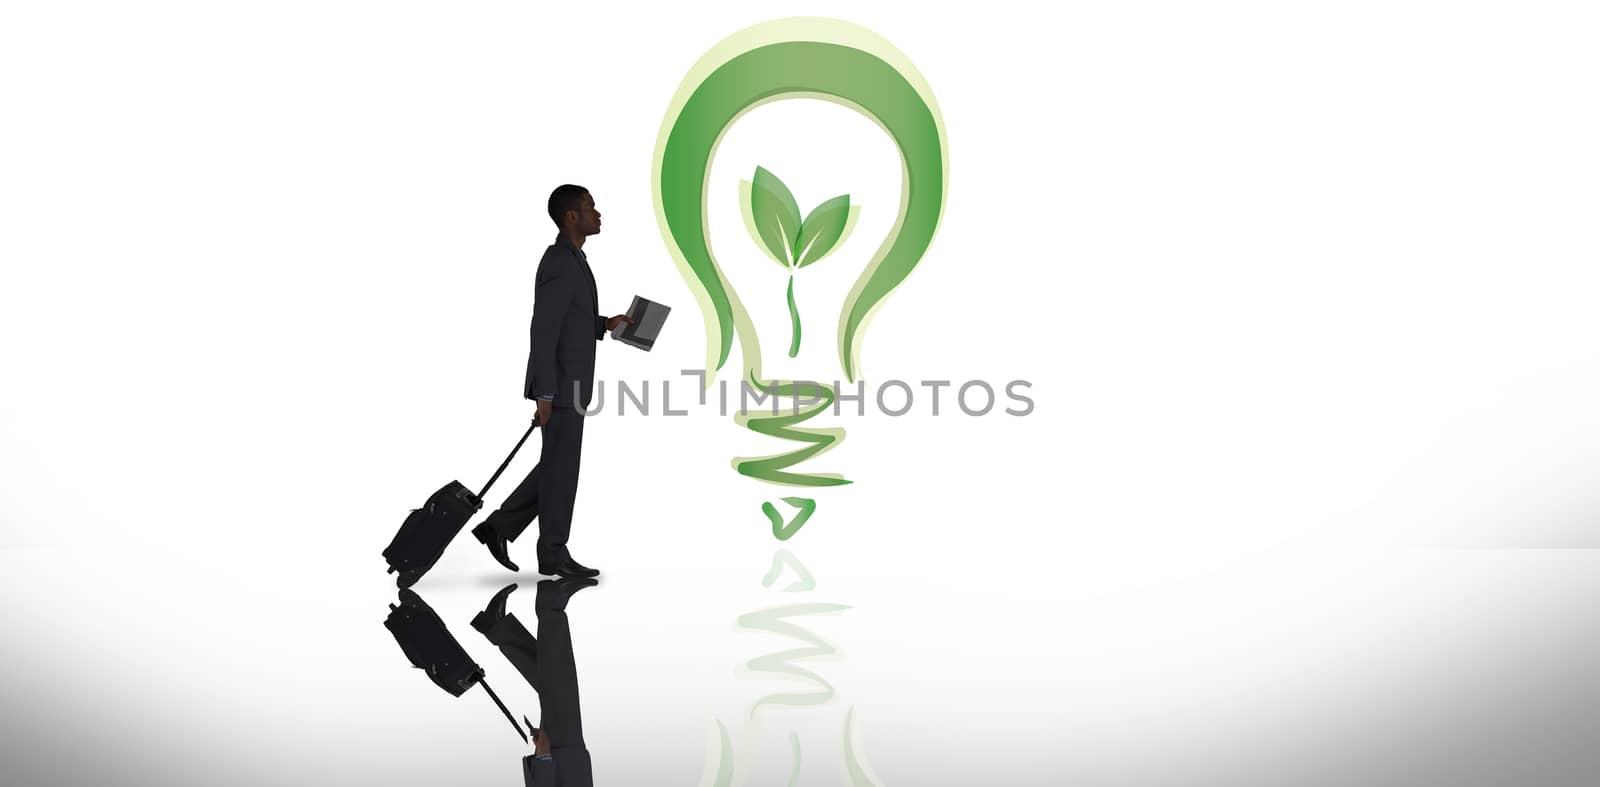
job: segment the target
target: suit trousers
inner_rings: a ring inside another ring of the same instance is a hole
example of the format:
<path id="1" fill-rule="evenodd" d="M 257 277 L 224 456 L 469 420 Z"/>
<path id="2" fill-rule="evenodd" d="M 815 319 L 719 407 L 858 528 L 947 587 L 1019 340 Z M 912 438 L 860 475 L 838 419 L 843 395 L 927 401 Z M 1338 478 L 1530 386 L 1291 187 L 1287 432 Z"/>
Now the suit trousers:
<path id="1" fill-rule="evenodd" d="M 530 755 L 523 760 L 525 784 L 529 787 L 593 787 L 592 762 L 583 735 L 578 682 L 569 619 L 564 609 L 536 608 L 538 619 L 536 682 L 541 711 L 540 727 L 550 739 L 552 759 L 544 761 Z M 524 628 L 521 636 L 528 636 Z"/>
<path id="2" fill-rule="evenodd" d="M 578 409 L 559 405 L 553 407 L 548 421 L 541 429 L 542 444 L 540 461 L 500 506 L 484 522 L 506 540 L 514 541 L 537 516 L 540 520 L 537 549 L 537 556 L 541 566 L 565 561 L 570 555 L 567 548 L 578 485 L 585 414 Z"/>
<path id="3" fill-rule="evenodd" d="M 561 610 L 538 610 L 538 662 L 536 666 L 541 713 L 541 727 L 549 737 L 554 750 L 586 749 L 582 725 L 578 681 L 569 622 L 566 612 Z"/>

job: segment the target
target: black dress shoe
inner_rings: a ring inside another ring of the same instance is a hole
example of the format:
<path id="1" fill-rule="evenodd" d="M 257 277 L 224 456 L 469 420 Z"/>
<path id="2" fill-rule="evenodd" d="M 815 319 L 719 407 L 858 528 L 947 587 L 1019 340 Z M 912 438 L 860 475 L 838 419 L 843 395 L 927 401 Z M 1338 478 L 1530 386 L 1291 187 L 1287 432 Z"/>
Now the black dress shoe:
<path id="1" fill-rule="evenodd" d="M 581 576 L 588 577 L 596 577 L 601 573 L 598 569 L 590 568 L 579 563 L 569 555 L 566 560 L 566 565 L 570 571 L 574 572 Z"/>
<path id="2" fill-rule="evenodd" d="M 598 585 L 596 580 L 585 577 L 571 577 L 557 580 L 543 580 L 538 583 L 535 604 L 536 610 L 564 610 L 571 597 L 581 590 Z"/>
<path id="3" fill-rule="evenodd" d="M 559 561 L 554 561 L 548 564 L 541 563 L 539 570 L 540 574 L 570 578 L 591 578 L 599 575 L 601 571 L 581 565 L 569 556 Z"/>
<path id="4" fill-rule="evenodd" d="M 472 533 L 479 541 L 487 546 L 490 553 L 497 562 L 512 572 L 519 572 L 519 567 L 509 558 L 508 549 L 509 542 L 485 522 L 474 528 Z"/>
<path id="5" fill-rule="evenodd" d="M 474 617 L 471 623 L 473 628 L 486 635 L 503 619 L 507 617 L 506 606 L 510 594 L 517 589 L 518 585 L 514 583 L 503 588 L 493 597 L 484 610 Z"/>
<path id="6" fill-rule="evenodd" d="M 498 591 L 484 610 L 474 617 L 471 623 L 472 627 L 484 635 L 489 642 L 497 647 L 535 690 L 539 691 L 538 642 L 514 614 L 507 613 L 506 607 L 509 596 L 518 586 L 512 583 Z"/>

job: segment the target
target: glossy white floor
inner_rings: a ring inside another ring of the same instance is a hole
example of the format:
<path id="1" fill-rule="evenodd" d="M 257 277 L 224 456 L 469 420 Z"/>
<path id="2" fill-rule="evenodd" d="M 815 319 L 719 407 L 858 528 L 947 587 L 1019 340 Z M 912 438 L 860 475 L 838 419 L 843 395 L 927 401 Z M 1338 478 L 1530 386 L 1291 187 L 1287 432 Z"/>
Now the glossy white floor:
<path id="1" fill-rule="evenodd" d="M 1600 769 L 1600 681 L 1595 680 L 1600 581 L 1595 552 L 1582 550 L 1400 550 L 1310 554 L 1137 553 L 1012 554 L 1008 571 L 963 570 L 940 563 L 901 564 L 890 554 L 810 555 L 794 550 L 817 587 L 788 594 L 793 569 L 764 589 L 771 549 L 683 575 L 640 551 L 609 547 L 583 556 L 608 570 L 603 585 L 579 594 L 569 607 L 589 745 L 600 784 L 712 784 L 720 761 L 719 722 L 730 734 L 734 784 L 787 784 L 800 748 L 798 785 L 849 784 L 845 729 L 872 785 L 956 785 L 1586 785 Z M 272 560 L 266 550 L 226 568 L 193 555 L 14 549 L 3 552 L 5 784 L 34 785 L 516 784 L 523 746 L 480 689 L 452 699 L 409 666 L 381 622 L 395 591 L 369 560 Z M 511 709 L 538 719 L 536 696 L 467 622 L 505 580 L 474 542 L 461 544 L 418 588 L 481 664 Z M 795 659 L 815 680 L 749 670 L 752 659 L 808 645 L 797 638 L 735 624 L 740 616 L 759 609 L 824 602 L 848 604 L 848 611 L 788 619 L 839 650 L 833 657 Z M 754 704 L 777 693 L 815 694 L 820 681 L 832 687 L 832 699 L 810 707 Z M 510 609 L 532 625 L 533 577 L 523 577 Z"/>

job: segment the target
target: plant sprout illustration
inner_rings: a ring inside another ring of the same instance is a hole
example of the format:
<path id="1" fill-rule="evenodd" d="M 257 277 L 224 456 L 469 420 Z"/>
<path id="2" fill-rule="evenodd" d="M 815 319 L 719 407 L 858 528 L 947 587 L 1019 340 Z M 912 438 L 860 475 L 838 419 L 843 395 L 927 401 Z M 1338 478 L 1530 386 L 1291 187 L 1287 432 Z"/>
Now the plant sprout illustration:
<path id="1" fill-rule="evenodd" d="M 788 354 L 792 359 L 798 355 L 802 334 L 801 324 L 794 292 L 794 272 L 826 257 L 848 236 L 860 211 L 860 207 L 851 205 L 848 193 L 829 199 L 817 205 L 802 221 L 797 201 L 781 179 L 765 168 L 757 166 L 752 180 L 741 181 L 741 203 L 747 228 L 751 236 L 770 258 L 789 271 L 787 302 L 791 323 L 791 339 Z"/>

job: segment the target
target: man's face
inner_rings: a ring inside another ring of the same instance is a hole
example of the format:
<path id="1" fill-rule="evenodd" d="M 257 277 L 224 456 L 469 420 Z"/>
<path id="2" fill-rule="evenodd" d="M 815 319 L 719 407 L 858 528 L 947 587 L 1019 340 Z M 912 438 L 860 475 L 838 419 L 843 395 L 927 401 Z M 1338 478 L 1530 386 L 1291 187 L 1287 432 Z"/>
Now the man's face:
<path id="1" fill-rule="evenodd" d="M 590 194 L 586 193 L 581 196 L 577 210 L 569 212 L 576 215 L 576 229 L 585 236 L 593 235 L 600 232 L 601 224 L 600 213 L 595 208 L 594 200 Z"/>

